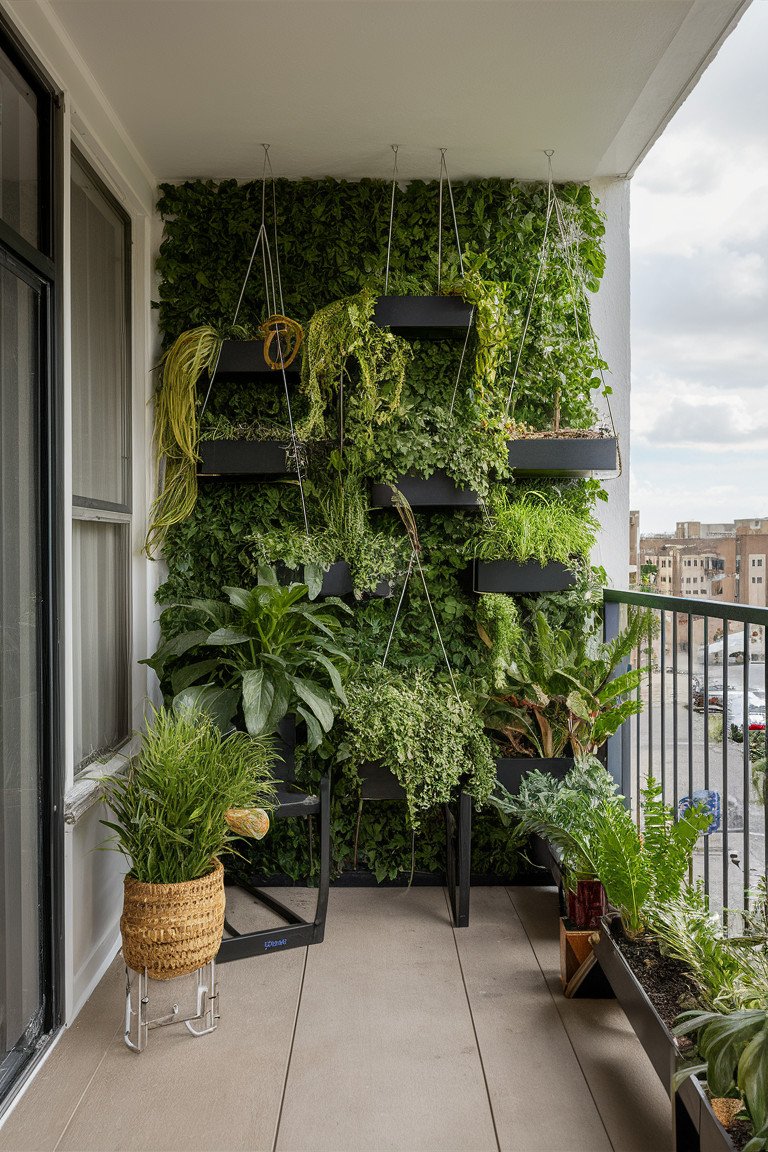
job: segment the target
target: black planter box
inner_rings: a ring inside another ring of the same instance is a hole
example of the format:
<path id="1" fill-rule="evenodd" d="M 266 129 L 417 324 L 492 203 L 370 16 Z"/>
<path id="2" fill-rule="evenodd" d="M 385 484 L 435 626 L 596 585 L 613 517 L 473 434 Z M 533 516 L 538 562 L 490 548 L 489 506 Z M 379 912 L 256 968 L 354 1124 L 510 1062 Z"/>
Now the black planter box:
<path id="1" fill-rule="evenodd" d="M 472 491 L 459 489 L 451 478 L 441 469 L 428 478 L 413 476 L 403 476 L 396 481 L 395 486 L 413 507 L 434 507 L 438 508 L 459 507 L 479 507 L 481 503 L 480 497 Z M 392 489 L 388 484 L 374 483 L 371 486 L 371 498 L 370 502 L 373 507 L 392 507 Z"/>
<path id="2" fill-rule="evenodd" d="M 615 437 L 581 438 L 564 437 L 539 439 L 516 439 L 508 442 L 509 465 L 517 475 L 535 475 L 586 476 L 595 471 L 614 471 L 617 466 L 617 441 Z"/>
<path id="3" fill-rule="evenodd" d="M 672 1079 L 680 1064 L 680 1055 L 676 1040 L 667 1028 L 611 935 L 611 920 L 603 918 L 594 946 L 597 959 L 619 1002 L 667 1092 L 672 1096 Z"/>
<path id="4" fill-rule="evenodd" d="M 361 781 L 361 798 L 371 800 L 403 800 L 407 797 L 405 790 L 391 771 L 380 761 L 374 761 L 360 766 L 359 773 Z"/>
<path id="5" fill-rule="evenodd" d="M 222 345 L 222 349 L 215 374 L 215 382 L 220 380 L 233 382 L 264 381 L 271 379 L 282 380 L 281 368 L 273 369 L 268 366 L 264 358 L 264 340 L 241 341 L 225 340 Z M 300 355 L 285 369 L 286 381 L 293 383 L 300 379 Z M 206 386 L 210 381 L 206 371 L 201 377 L 201 385 Z"/>
<path id="6" fill-rule="evenodd" d="M 476 560 L 473 563 L 473 591 L 477 593 L 496 593 L 519 594 L 539 593 L 564 590 L 574 585 L 576 575 L 561 563 L 553 562 L 542 567 L 536 560 L 523 563 L 503 560 L 492 561 Z"/>
<path id="7" fill-rule="evenodd" d="M 396 334 L 406 338 L 435 339 L 458 337 L 464 338 L 471 322 L 472 306 L 457 296 L 380 296 L 376 304 L 373 316 L 374 323 L 382 327 L 388 327 Z"/>
<path id="8" fill-rule="evenodd" d="M 333 596 L 340 597 L 350 595 L 353 590 L 351 571 L 349 565 L 346 561 L 336 561 L 323 574 L 323 579 L 319 597 L 326 597 Z M 301 569 L 292 569 L 281 563 L 277 563 L 276 569 L 280 582 L 285 584 L 303 582 L 303 573 Z"/>
<path id="9" fill-rule="evenodd" d="M 198 450 L 200 458 L 197 474 L 201 477 L 234 477 L 239 478 L 295 475 L 295 468 L 289 468 L 287 457 L 287 446 L 284 442 L 270 441 L 221 440 L 217 441 L 201 441 Z"/>
<path id="10" fill-rule="evenodd" d="M 683 1081 L 678 1090 L 675 1102 L 675 1113 L 674 1152 L 734 1152 L 735 1144 L 715 1114 L 710 1101 L 700 1081 L 694 1076 L 690 1076 Z"/>
<path id="11" fill-rule="evenodd" d="M 528 772 L 534 769 L 548 773 L 558 780 L 563 779 L 569 771 L 573 768 L 574 762 L 573 758 L 567 757 L 552 758 L 526 757 L 511 758 L 504 757 L 496 759 L 496 772 L 497 780 L 511 793 L 516 794 L 519 790 L 521 779 Z"/>

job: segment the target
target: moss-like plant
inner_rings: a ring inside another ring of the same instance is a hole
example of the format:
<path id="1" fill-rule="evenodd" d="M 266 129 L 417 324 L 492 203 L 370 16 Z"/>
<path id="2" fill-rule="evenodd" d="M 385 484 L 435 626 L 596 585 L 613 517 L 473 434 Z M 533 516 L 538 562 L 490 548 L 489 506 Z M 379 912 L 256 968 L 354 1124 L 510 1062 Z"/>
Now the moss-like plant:
<path id="1" fill-rule="evenodd" d="M 405 677 L 381 668 L 373 668 L 359 675 L 347 688 L 347 704 L 341 716 L 342 736 L 335 758 L 354 776 L 363 764 L 378 760 L 391 770 L 405 790 L 411 827 L 417 829 L 424 812 L 435 805 L 449 802 L 462 784 L 480 804 L 487 800 L 495 784 L 495 769 L 490 743 L 483 733 L 482 723 L 469 701 L 458 697 L 451 686 L 423 673 Z"/>

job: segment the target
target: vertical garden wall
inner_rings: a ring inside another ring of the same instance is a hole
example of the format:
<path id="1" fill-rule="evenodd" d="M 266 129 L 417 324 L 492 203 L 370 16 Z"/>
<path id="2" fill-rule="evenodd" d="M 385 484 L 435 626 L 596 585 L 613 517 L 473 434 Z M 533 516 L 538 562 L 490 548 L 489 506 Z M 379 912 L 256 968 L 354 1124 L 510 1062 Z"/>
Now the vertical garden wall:
<path id="1" fill-rule="evenodd" d="M 194 597 L 218 597 L 224 585 L 251 587 L 263 562 L 294 568 L 348 560 L 353 584 L 343 643 L 353 660 L 351 683 L 380 666 L 389 642 L 387 669 L 404 684 L 450 684 L 440 637 L 463 703 L 479 716 L 501 663 L 513 658 L 516 640 L 529 633 L 534 612 L 543 612 L 555 633 L 593 629 L 597 582 L 587 560 L 595 529 L 594 506 L 603 489 L 584 469 L 559 467 L 553 443 L 593 429 L 602 366 L 591 331 L 587 299 L 603 275 L 602 218 L 588 186 L 564 186 L 551 189 L 487 179 L 453 187 L 463 266 L 459 265 L 446 198 L 441 291 L 458 295 L 474 308 L 472 329 L 442 338 L 382 338 L 371 318 L 385 285 L 391 187 L 383 181 L 342 182 L 330 180 L 275 183 L 276 218 L 268 185 L 266 221 L 272 257 L 277 226 L 283 308 L 305 331 L 302 376 L 289 380 L 290 414 L 280 371 L 256 381 L 217 371 L 205 410 L 198 400 L 196 417 L 201 442 L 289 443 L 291 419 L 302 442 L 298 463 L 304 491 L 297 484 L 295 449 L 282 474 L 268 479 L 201 478 L 191 514 L 166 530 L 160 550 L 169 570 L 158 596 L 163 607 Z M 160 327 L 166 349 L 185 331 L 208 324 L 221 336 L 254 337 L 270 311 L 261 250 L 247 284 L 235 334 L 231 330 L 248 260 L 262 220 L 262 185 L 224 181 L 163 185 L 159 208 L 166 227 L 160 253 Z M 342 721 L 313 753 L 299 756 L 299 775 L 310 782 L 331 765 L 334 779 L 334 851 L 339 871 L 358 865 L 382 880 L 410 874 L 413 843 L 417 873 L 440 872 L 444 829 L 440 811 L 424 811 L 414 840 L 405 804 L 366 801 L 358 822 L 358 791 L 349 765 L 351 741 Z M 438 184 L 415 182 L 397 191 L 392 229 L 388 295 L 429 295 L 437 290 Z M 415 538 L 386 497 L 392 481 L 438 474 L 458 493 L 473 493 L 470 504 L 447 498 L 427 509 L 412 501 L 421 564 L 439 633 L 421 580 L 412 576 L 401 604 L 401 593 Z M 287 821 L 256 851 L 257 871 L 300 879 L 312 873 L 311 843 L 301 822 Z M 477 875 L 513 876 L 518 861 L 498 812 L 483 809 L 475 819 L 472 868 Z M 479 596 L 475 560 L 533 562 L 513 597 Z M 569 574 L 566 589 L 538 594 L 536 574 L 553 561 Z M 535 445 L 546 461 L 533 469 L 516 467 L 510 444 Z M 344 382 L 342 412 L 334 363 L 363 342 L 362 364 L 353 352 Z M 162 618 L 166 636 L 175 632 L 175 610 L 170 606 Z M 414 695 L 397 700 L 392 708 L 415 708 Z M 487 758 L 488 746 L 464 753 Z"/>

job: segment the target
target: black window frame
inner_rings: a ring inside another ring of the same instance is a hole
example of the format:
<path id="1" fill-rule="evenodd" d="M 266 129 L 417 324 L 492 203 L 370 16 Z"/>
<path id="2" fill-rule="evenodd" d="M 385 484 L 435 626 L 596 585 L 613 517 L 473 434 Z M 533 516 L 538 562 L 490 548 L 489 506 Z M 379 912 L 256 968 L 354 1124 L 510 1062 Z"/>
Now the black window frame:
<path id="1" fill-rule="evenodd" d="M 63 1022 L 64 958 L 64 843 L 63 804 L 65 777 L 63 718 L 61 687 L 63 683 L 63 623 L 65 608 L 63 536 L 64 516 L 62 453 L 63 435 L 63 345 L 60 271 L 63 257 L 64 133 L 62 92 L 25 44 L 5 14 L 0 9 L 0 50 L 22 75 L 38 99 L 38 247 L 30 243 L 5 221 L 0 219 L 0 244 L 5 262 L 41 282 L 40 359 L 40 392 L 38 408 L 40 521 L 38 535 L 41 599 L 38 622 L 40 647 L 38 676 L 41 804 L 40 808 L 41 936 L 44 1000 L 41 1039 L 0 1089 L 0 1116 L 43 1055 Z"/>

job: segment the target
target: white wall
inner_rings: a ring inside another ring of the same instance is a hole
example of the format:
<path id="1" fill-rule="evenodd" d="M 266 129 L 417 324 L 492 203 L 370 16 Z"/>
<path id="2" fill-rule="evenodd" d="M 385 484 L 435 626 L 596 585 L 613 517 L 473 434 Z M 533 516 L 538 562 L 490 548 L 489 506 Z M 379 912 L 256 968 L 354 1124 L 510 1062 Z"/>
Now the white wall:
<path id="1" fill-rule="evenodd" d="M 602 357 L 611 366 L 606 380 L 613 390 L 610 405 L 619 441 L 621 472 L 619 476 L 604 481 L 609 497 L 608 504 L 600 502 L 597 512 L 602 524 L 592 562 L 606 568 L 610 586 L 625 589 L 628 585 L 629 549 L 630 360 L 630 324 L 629 181 L 624 179 L 593 181 L 591 186 L 606 217 L 605 249 L 606 253 L 606 271 L 599 291 L 592 299 L 592 317 Z"/>

